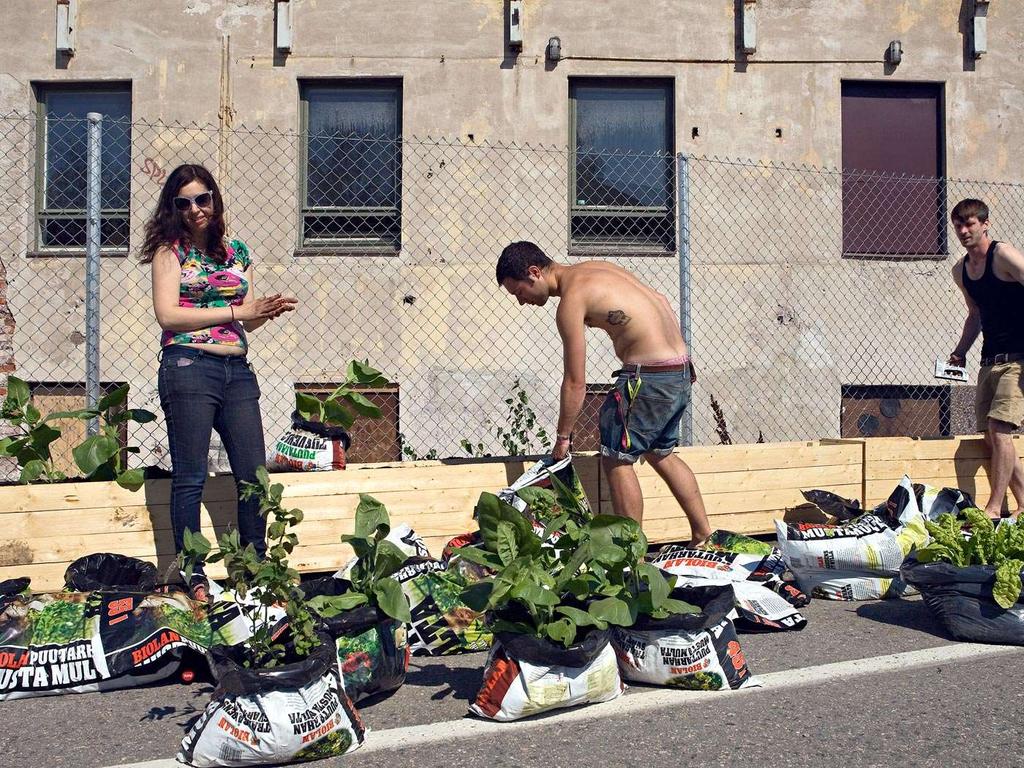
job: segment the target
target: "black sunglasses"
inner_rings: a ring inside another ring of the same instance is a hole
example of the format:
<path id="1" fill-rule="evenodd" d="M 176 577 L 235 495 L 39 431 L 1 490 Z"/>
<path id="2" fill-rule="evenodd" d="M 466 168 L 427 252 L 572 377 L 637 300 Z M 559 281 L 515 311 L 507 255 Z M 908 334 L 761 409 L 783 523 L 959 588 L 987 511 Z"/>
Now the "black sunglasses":
<path id="1" fill-rule="evenodd" d="M 173 203 L 176 209 L 183 212 L 189 210 L 193 202 L 199 207 L 204 208 L 212 205 L 212 193 L 207 191 L 191 197 L 185 196 L 177 196 L 173 198 Z"/>

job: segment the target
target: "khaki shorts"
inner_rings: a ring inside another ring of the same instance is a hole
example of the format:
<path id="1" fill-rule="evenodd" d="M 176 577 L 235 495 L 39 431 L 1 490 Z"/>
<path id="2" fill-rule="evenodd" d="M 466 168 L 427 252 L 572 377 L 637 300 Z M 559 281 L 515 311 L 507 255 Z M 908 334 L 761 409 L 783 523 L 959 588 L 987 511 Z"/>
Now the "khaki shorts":
<path id="1" fill-rule="evenodd" d="M 988 427 L 988 419 L 993 419 L 1009 423 L 1018 429 L 1024 421 L 1024 367 L 1021 362 L 1017 361 L 980 368 L 975 401 L 977 430 L 984 432 Z"/>

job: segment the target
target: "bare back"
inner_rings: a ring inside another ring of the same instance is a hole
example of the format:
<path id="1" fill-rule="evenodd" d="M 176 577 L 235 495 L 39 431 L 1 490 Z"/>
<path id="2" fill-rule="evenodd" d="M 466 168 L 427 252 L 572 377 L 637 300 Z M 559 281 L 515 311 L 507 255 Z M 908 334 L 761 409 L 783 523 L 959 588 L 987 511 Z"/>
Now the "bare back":
<path id="1" fill-rule="evenodd" d="M 653 363 L 685 355 L 687 351 L 674 310 L 665 297 L 642 283 L 629 272 L 609 262 L 589 261 L 566 267 L 561 276 L 559 287 L 560 305 L 582 306 L 585 326 L 603 329 L 610 337 L 619 360 L 629 363 Z"/>

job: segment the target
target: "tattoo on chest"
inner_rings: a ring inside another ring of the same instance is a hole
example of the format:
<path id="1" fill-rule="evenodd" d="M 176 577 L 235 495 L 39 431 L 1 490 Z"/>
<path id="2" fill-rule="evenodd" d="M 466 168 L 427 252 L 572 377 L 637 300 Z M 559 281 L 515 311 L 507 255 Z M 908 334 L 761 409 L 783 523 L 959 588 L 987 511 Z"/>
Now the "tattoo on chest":
<path id="1" fill-rule="evenodd" d="M 623 310 L 613 310 L 608 312 L 607 319 L 608 324 L 616 326 L 628 324 L 631 318 Z"/>

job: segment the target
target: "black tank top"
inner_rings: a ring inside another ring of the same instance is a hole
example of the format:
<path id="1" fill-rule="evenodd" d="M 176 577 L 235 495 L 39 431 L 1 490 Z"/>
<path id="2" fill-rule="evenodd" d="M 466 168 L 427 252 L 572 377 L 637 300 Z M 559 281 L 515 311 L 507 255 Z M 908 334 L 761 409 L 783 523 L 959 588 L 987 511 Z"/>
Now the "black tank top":
<path id="1" fill-rule="evenodd" d="M 993 241 L 987 252 L 983 275 L 976 281 L 968 276 L 965 257 L 962 266 L 962 279 L 965 290 L 978 307 L 980 311 L 983 341 L 981 357 L 989 357 L 1004 353 L 1024 353 L 1024 285 L 1016 281 L 1005 281 L 998 278 L 993 269 L 994 251 L 999 241 Z"/>

